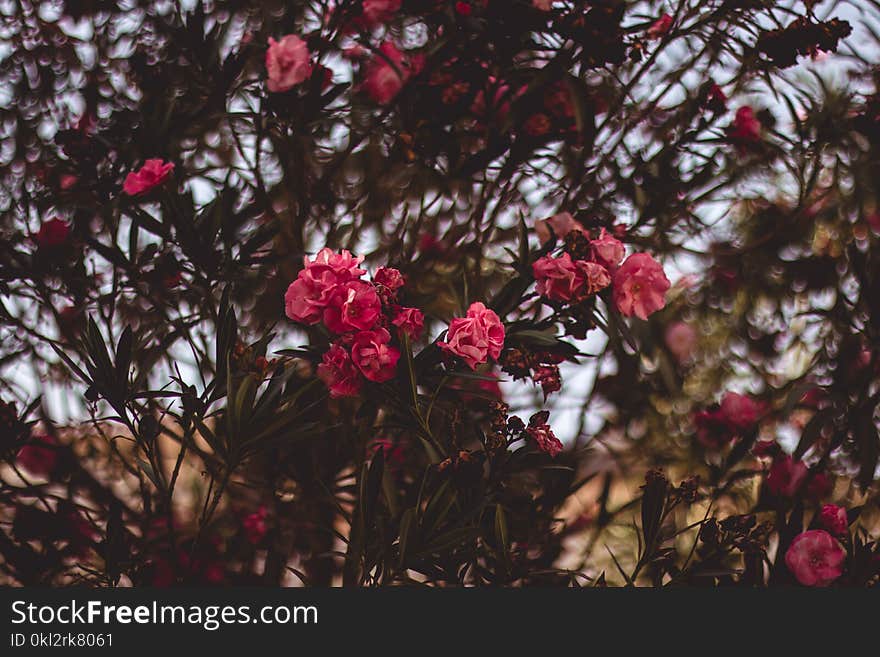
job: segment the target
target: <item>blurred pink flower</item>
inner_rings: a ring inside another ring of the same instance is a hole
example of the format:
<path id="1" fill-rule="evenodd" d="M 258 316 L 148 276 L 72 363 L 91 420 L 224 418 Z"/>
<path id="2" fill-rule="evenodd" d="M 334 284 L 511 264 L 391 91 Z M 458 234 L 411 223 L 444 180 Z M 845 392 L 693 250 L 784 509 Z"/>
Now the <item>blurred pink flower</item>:
<path id="1" fill-rule="evenodd" d="M 270 92 L 284 92 L 305 81 L 312 74 L 312 65 L 310 61 L 310 54 L 306 42 L 296 35 L 286 35 L 279 41 L 269 38 L 265 61 L 268 77 L 267 87 Z"/>
<path id="2" fill-rule="evenodd" d="M 537 222 L 535 223 L 535 231 L 539 239 L 542 244 L 546 243 L 551 237 L 551 228 L 557 240 L 562 240 L 570 232 L 574 230 L 582 233 L 586 232 L 583 226 L 573 218 L 571 214 L 567 212 L 563 212 Z"/>
<path id="3" fill-rule="evenodd" d="M 408 58 L 392 41 L 386 41 L 379 48 L 379 52 L 375 54 L 366 67 L 362 88 L 377 104 L 384 105 L 390 103 L 403 87 L 407 80 L 420 69 L 420 58 Z"/>
<path id="4" fill-rule="evenodd" d="M 665 332 L 665 340 L 667 347 L 674 357 L 680 363 L 685 363 L 690 361 L 698 340 L 698 335 L 696 329 L 691 325 L 682 321 L 678 321 L 669 325 Z"/>

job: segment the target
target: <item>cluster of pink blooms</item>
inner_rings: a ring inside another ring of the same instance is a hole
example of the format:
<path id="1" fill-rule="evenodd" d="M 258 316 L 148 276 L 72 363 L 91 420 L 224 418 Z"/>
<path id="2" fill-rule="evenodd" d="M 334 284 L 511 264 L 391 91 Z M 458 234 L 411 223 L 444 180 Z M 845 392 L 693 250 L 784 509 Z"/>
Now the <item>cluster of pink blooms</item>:
<path id="1" fill-rule="evenodd" d="M 403 52 L 393 41 L 387 40 L 380 44 L 374 53 L 368 58 L 368 50 L 359 44 L 346 50 L 347 58 L 354 61 L 367 59 L 361 67 L 361 79 L 360 89 L 377 104 L 386 105 L 392 101 L 411 77 L 422 70 L 424 59 L 421 55 Z M 279 40 L 269 39 L 265 60 L 268 90 L 273 93 L 286 92 L 309 79 L 317 67 L 312 62 L 312 56 L 305 41 L 297 35 L 289 34 Z M 347 30 L 353 32 L 373 29 L 390 21 L 400 9 L 402 0 L 363 0 L 359 13 L 353 16 Z"/>
<path id="2" fill-rule="evenodd" d="M 708 448 L 719 448 L 726 445 L 736 438 L 756 428 L 761 416 L 765 410 L 764 404 L 748 396 L 728 391 L 723 397 L 720 404 L 715 407 L 700 411 L 695 414 L 696 435 L 699 442 Z"/>
<path id="3" fill-rule="evenodd" d="M 340 254 L 324 247 L 311 262 L 306 256 L 304 267 L 285 293 L 285 308 L 288 318 L 306 325 L 323 324 L 337 338 L 325 354 L 317 374 L 327 385 L 333 398 L 358 395 L 364 379 L 379 383 L 388 381 L 395 376 L 400 352 L 393 344 L 389 326 L 415 340 L 423 332 L 424 316 L 418 309 L 401 307 L 396 302 L 397 292 L 405 283 L 402 273 L 392 268 L 380 268 L 370 283 L 360 278 L 367 272 L 359 267 L 363 259 L 343 250 Z"/>
<path id="4" fill-rule="evenodd" d="M 660 264 L 647 253 L 634 253 L 624 260 L 625 250 L 624 244 L 611 235 L 603 227 L 598 238 L 590 240 L 590 256 L 586 259 L 574 260 L 566 251 L 559 256 L 546 255 L 533 262 L 533 270 L 539 294 L 550 300 L 567 303 L 577 303 L 611 285 L 614 305 L 625 316 L 636 316 L 644 320 L 665 306 L 665 295 L 671 285 Z M 537 235 L 545 242 L 550 230 L 561 239 L 574 230 L 586 235 L 585 229 L 566 212 L 539 222 L 536 228 Z"/>

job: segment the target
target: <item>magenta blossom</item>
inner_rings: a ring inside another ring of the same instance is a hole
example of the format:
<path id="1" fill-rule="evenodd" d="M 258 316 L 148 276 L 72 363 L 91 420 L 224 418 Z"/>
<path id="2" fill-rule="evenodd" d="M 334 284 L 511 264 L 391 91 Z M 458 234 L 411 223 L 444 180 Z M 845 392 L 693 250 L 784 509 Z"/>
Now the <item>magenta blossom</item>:
<path id="1" fill-rule="evenodd" d="M 325 384 L 328 388 L 332 398 L 352 397 L 358 395 L 362 386 L 362 377 L 352 361 L 346 349 L 338 344 L 334 344 L 323 356 L 322 363 L 318 365 L 317 375 Z"/>
<path id="2" fill-rule="evenodd" d="M 461 357 L 472 369 L 476 369 L 477 365 L 488 362 L 489 358 L 495 359 L 499 357 L 504 344 L 505 334 L 504 327 L 496 313 L 488 308 L 481 302 L 474 302 L 469 308 L 464 318 L 457 318 L 453 319 L 447 332 L 447 342 L 441 341 L 437 343 L 439 347 L 452 354 Z"/>
<path id="3" fill-rule="evenodd" d="M 391 323 L 400 329 L 401 333 L 406 335 L 412 340 L 417 340 L 422 334 L 424 330 L 424 314 L 417 308 L 402 307 L 398 309 L 397 313 Z"/>
<path id="4" fill-rule="evenodd" d="M 801 584 L 807 586 L 821 587 L 828 586 L 843 574 L 843 564 L 846 558 L 846 551 L 828 532 L 821 530 L 808 530 L 795 537 L 785 555 L 785 562 L 787 566 Z"/>
<path id="5" fill-rule="evenodd" d="M 323 320 L 328 329 L 340 334 L 352 331 L 361 331 L 369 329 L 375 326 L 381 313 L 381 302 L 374 286 L 363 281 L 353 280 L 337 286 L 329 296 L 323 315 Z"/>
<path id="6" fill-rule="evenodd" d="M 352 346 L 352 360 L 364 376 L 371 381 L 382 383 L 394 378 L 398 361 L 400 357 L 400 351 L 389 344 L 391 337 L 388 331 L 384 327 L 369 331 L 362 331 L 356 334 Z"/>
<path id="7" fill-rule="evenodd" d="M 665 295 L 671 285 L 663 270 L 662 266 L 647 253 L 638 253 L 629 256 L 613 275 L 613 300 L 618 310 L 625 316 L 636 316 L 645 321 L 653 313 L 665 307 Z"/>
<path id="8" fill-rule="evenodd" d="M 144 194 L 156 187 L 160 185 L 169 178 L 174 169 L 174 164 L 165 162 L 161 159 L 155 158 L 146 160 L 143 166 L 136 172 L 130 172 L 125 179 L 123 186 L 123 191 L 130 196 L 136 196 Z"/>

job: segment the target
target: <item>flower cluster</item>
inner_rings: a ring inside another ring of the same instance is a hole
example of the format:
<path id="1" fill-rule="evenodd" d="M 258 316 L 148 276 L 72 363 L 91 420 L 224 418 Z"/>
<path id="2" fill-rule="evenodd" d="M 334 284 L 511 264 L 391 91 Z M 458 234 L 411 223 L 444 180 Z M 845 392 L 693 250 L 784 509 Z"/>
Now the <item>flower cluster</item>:
<path id="1" fill-rule="evenodd" d="M 597 238 L 589 239 L 584 228 L 567 213 L 562 213 L 538 223 L 536 231 L 543 242 L 552 230 L 555 235 L 566 240 L 566 249 L 559 255 L 548 254 L 535 261 L 532 266 L 538 293 L 547 300 L 576 305 L 610 286 L 615 307 L 625 316 L 636 316 L 644 320 L 665 306 L 665 295 L 671 285 L 660 264 L 647 253 L 634 253 L 624 260 L 625 250 L 623 243 L 602 228 Z"/>
<path id="2" fill-rule="evenodd" d="M 415 339 L 422 331 L 424 319 L 419 309 L 402 307 L 396 304 L 397 293 L 404 283 L 403 275 L 395 269 L 385 268 L 379 270 L 371 283 L 361 279 L 367 271 L 359 267 L 364 257 L 356 257 L 346 250 L 337 253 L 325 247 L 311 260 L 305 258 L 304 267 L 285 293 L 285 310 L 288 318 L 305 325 L 323 324 L 336 338 L 324 355 L 317 374 L 324 381 L 333 397 L 355 396 L 360 392 L 364 379 L 380 383 L 394 378 L 401 351 L 394 344 L 388 326 L 394 326 L 403 334 Z"/>
<path id="3" fill-rule="evenodd" d="M 773 65 L 785 68 L 795 65 L 798 56 L 814 56 L 821 51 L 832 52 L 837 50 L 839 41 L 847 37 L 853 31 L 849 22 L 835 18 L 822 22 L 817 22 L 808 17 L 799 17 L 786 27 L 765 31 L 760 35 L 756 46 L 758 51 L 765 55 Z"/>

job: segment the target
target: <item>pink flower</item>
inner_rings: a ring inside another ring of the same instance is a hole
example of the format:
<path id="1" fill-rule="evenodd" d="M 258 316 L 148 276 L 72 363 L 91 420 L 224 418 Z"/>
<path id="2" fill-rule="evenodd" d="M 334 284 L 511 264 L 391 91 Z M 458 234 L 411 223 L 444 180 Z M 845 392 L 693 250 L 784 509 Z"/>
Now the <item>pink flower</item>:
<path id="1" fill-rule="evenodd" d="M 405 278 L 398 269 L 383 267 L 378 269 L 376 273 L 373 277 L 373 283 L 383 286 L 392 292 L 395 292 L 405 285 Z"/>
<path id="2" fill-rule="evenodd" d="M 613 299 L 618 310 L 625 316 L 635 315 L 643 320 L 665 306 L 665 294 L 671 285 L 663 270 L 662 266 L 647 253 L 637 253 L 629 256 L 613 275 Z"/>
<path id="3" fill-rule="evenodd" d="M 789 569 L 800 583 L 806 586 L 827 586 L 840 577 L 843 572 L 842 566 L 846 558 L 846 552 L 839 542 L 824 530 L 808 530 L 795 537 L 785 555 L 785 563 Z"/>
<path id="4" fill-rule="evenodd" d="M 537 9 L 543 11 L 551 11 L 552 7 L 553 0 L 532 0 L 532 6 Z"/>
<path id="5" fill-rule="evenodd" d="M 327 248 L 323 248 L 312 261 L 304 257 L 304 266 L 297 278 L 288 288 L 285 295 L 285 312 L 290 319 L 308 325 L 315 325 L 321 320 L 330 298 L 337 286 L 357 279 L 367 271 L 358 267 L 364 257 L 354 257 L 347 249 L 338 254 Z"/>
<path id="6" fill-rule="evenodd" d="M 722 399 L 720 407 L 723 415 L 727 423 L 737 430 L 742 431 L 748 430 L 754 427 L 758 420 L 764 409 L 762 404 L 747 396 L 732 392 L 726 392 Z"/>
<path id="7" fill-rule="evenodd" d="M 305 81 L 312 74 L 312 65 L 310 61 L 310 54 L 306 42 L 296 35 L 286 35 L 279 41 L 269 38 L 265 61 L 268 75 L 267 87 L 270 92 L 284 92 Z"/>
<path id="8" fill-rule="evenodd" d="M 761 137 L 762 125 L 756 116 L 753 108 L 749 106 L 742 106 L 737 111 L 733 123 L 728 129 L 728 136 L 737 146 L 741 152 L 746 145 L 760 141 Z"/>
<path id="9" fill-rule="evenodd" d="M 379 52 L 371 59 L 366 68 L 362 88 L 377 104 L 386 105 L 398 94 L 411 75 L 417 72 L 420 67 L 417 59 L 409 59 L 397 47 L 392 41 L 386 41 L 379 48 Z"/>
<path id="10" fill-rule="evenodd" d="M 46 434 L 36 434 L 17 452 L 16 463 L 33 475 L 48 478 L 55 471 L 59 458 L 56 440 L 51 436 Z"/>
<path id="11" fill-rule="evenodd" d="M 123 184 L 123 191 L 130 196 L 136 196 L 144 194 L 163 183 L 171 174 L 174 169 L 174 164 L 169 162 L 167 163 L 158 158 L 146 160 L 143 166 L 136 172 L 129 172 Z"/>
<path id="12" fill-rule="evenodd" d="M 34 237 L 35 241 L 40 248 L 47 249 L 53 249 L 61 246 L 67 242 L 70 232 L 70 226 L 62 220 L 57 218 L 54 218 L 42 223 L 38 232 Z"/>
<path id="13" fill-rule="evenodd" d="M 352 346 L 352 360 L 364 376 L 371 381 L 382 383 L 394 378 L 400 354 L 399 350 L 389 344 L 391 337 L 388 331 L 384 327 L 369 331 L 362 331 L 356 334 Z"/>
<path id="14" fill-rule="evenodd" d="M 563 240 L 568 233 L 574 230 L 582 233 L 586 232 L 583 226 L 573 218 L 571 214 L 567 212 L 563 212 L 537 222 L 535 226 L 535 231 L 542 245 L 551 239 L 551 228 L 557 240 Z"/>
<path id="15" fill-rule="evenodd" d="M 354 280 L 336 286 L 328 299 L 323 315 L 323 320 L 328 329 L 336 333 L 345 333 L 350 331 L 365 330 L 374 327 L 381 313 L 381 302 L 373 285 L 359 280 Z"/>
<path id="16" fill-rule="evenodd" d="M 440 341 L 436 344 L 446 351 L 463 359 L 474 371 L 478 364 L 487 363 L 489 358 L 495 359 L 499 357 L 504 344 L 505 332 L 504 327 L 496 313 L 488 308 L 481 302 L 475 302 L 469 307 L 465 318 L 457 318 L 453 319 L 447 332 L 447 342 Z"/>
<path id="17" fill-rule="evenodd" d="M 422 335 L 424 328 L 424 314 L 417 308 L 402 307 L 398 310 L 396 315 L 392 321 L 392 324 L 398 327 L 402 333 L 407 335 L 412 340 L 416 340 Z"/>
<path id="18" fill-rule="evenodd" d="M 257 512 L 248 515 L 244 518 L 242 523 L 247 539 L 251 544 L 256 545 L 262 542 L 268 530 L 266 521 L 267 513 L 267 509 L 262 505 Z"/>
<path id="19" fill-rule="evenodd" d="M 325 384 L 328 388 L 332 398 L 350 397 L 357 396 L 362 386 L 362 379 L 358 371 L 345 348 L 335 343 L 323 356 L 322 363 L 317 366 L 317 375 Z"/>
<path id="20" fill-rule="evenodd" d="M 599 239 L 591 240 L 591 245 L 595 261 L 610 271 L 612 271 L 618 266 L 625 256 L 625 248 L 622 242 L 608 234 L 605 228 L 601 228 Z"/>
<path id="21" fill-rule="evenodd" d="M 650 39 L 656 39 L 661 37 L 669 31 L 673 23 L 673 18 L 668 14 L 664 14 L 647 29 L 647 37 Z"/>
<path id="22" fill-rule="evenodd" d="M 573 261 L 568 253 L 563 253 L 560 257 L 544 256 L 533 263 L 533 271 L 537 284 L 538 293 L 552 300 L 564 302 L 577 302 L 602 289 L 610 284 L 611 278 L 606 269 L 600 264 L 580 260 Z"/>
<path id="23" fill-rule="evenodd" d="M 849 524 L 846 508 L 832 504 L 827 504 L 822 507 L 819 518 L 819 523 L 830 533 L 834 536 L 842 536 L 847 533 Z"/>
<path id="24" fill-rule="evenodd" d="M 400 8 L 401 4 L 401 0 L 362 0 L 363 13 L 359 22 L 367 28 L 379 25 L 389 21 Z"/>
<path id="25" fill-rule="evenodd" d="M 665 332 L 665 341 L 668 349 L 679 363 L 685 363 L 690 361 L 698 339 L 697 332 L 690 324 L 680 321 L 672 323 L 668 326 Z"/>

